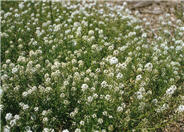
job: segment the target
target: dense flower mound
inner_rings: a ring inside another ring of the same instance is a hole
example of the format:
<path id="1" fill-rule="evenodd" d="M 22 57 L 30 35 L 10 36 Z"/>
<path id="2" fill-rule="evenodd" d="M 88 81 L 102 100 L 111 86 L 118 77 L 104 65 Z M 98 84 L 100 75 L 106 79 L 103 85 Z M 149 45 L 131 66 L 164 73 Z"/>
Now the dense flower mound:
<path id="1" fill-rule="evenodd" d="M 162 18 L 167 21 L 160 26 L 167 27 L 174 26 L 174 34 L 165 29 L 160 32 L 159 36 L 155 36 L 154 40 L 150 40 L 147 34 L 141 25 L 141 21 L 130 15 L 130 10 L 126 8 L 126 2 L 122 5 L 114 5 L 108 2 L 104 3 L 79 1 L 66 2 L 28 2 L 2 2 L 1 18 L 1 30 L 2 50 L 1 55 L 2 61 L 1 76 L 2 86 L 0 111 L 1 109 L 2 128 L 8 131 L 17 132 L 21 131 L 32 132 L 52 132 L 57 131 L 70 132 L 82 132 L 139 131 L 143 130 L 151 131 L 155 131 L 165 126 L 183 114 L 184 110 L 184 40 L 184 25 L 180 19 L 174 25 L 169 20 Z"/>

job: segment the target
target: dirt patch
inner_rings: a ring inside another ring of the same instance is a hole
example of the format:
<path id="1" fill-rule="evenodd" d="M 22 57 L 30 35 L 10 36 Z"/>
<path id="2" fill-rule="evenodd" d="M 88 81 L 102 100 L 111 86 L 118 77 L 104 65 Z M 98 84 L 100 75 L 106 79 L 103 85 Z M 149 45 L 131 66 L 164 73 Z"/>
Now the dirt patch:
<path id="1" fill-rule="evenodd" d="M 184 1 L 144 1 L 138 2 L 135 1 L 131 2 L 127 2 L 128 4 L 128 8 L 131 9 L 132 13 L 141 19 L 146 23 L 143 24 L 147 27 L 150 27 L 151 30 L 157 30 L 160 26 L 160 24 L 162 20 L 163 16 L 169 15 L 170 18 L 172 22 L 176 22 L 177 18 L 177 14 L 176 13 L 177 11 L 182 12 L 184 12 Z"/>

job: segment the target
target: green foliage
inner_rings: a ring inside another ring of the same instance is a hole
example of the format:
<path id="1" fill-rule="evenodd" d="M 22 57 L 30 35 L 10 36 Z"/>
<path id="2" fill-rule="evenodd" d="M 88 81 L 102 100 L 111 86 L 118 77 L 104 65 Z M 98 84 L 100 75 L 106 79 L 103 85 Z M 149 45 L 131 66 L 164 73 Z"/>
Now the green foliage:
<path id="1" fill-rule="evenodd" d="M 172 23 L 175 28 L 172 38 L 168 35 L 169 29 L 169 24 L 163 25 L 163 29 L 159 33 L 153 40 L 148 39 L 148 34 L 141 25 L 142 21 L 131 15 L 125 3 L 121 6 L 111 4 L 107 2 L 102 4 L 97 2 L 72 1 L 63 3 L 59 2 L 4 2 L 2 4 L 1 38 L 2 50 L 1 54 L 2 62 L 1 76 L 3 93 L 1 95 L 2 126 L 13 131 L 39 131 L 47 132 L 60 131 L 90 132 L 97 131 L 153 131 L 160 130 L 184 113 L 184 108 L 183 100 L 184 96 L 184 89 L 183 85 L 184 79 L 184 38 L 182 38 L 184 31 L 183 22 L 179 19 L 176 24 Z M 169 23 L 168 15 L 165 22 Z"/>

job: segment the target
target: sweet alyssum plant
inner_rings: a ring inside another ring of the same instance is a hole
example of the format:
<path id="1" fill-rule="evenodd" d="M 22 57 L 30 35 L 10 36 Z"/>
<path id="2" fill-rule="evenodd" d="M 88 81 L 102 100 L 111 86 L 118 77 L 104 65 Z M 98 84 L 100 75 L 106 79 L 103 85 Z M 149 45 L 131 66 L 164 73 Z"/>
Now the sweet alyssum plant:
<path id="1" fill-rule="evenodd" d="M 141 25 L 141 21 L 131 15 L 125 4 L 121 5 L 105 2 L 106 3 L 79 1 L 51 2 L 4 2 L 2 4 L 1 17 L 2 15 L 1 25 L 2 59 L 1 78 L 2 84 L 1 103 L 0 108 L 2 116 L 2 128 L 6 131 L 16 132 L 21 131 L 31 132 L 35 131 L 52 132 L 56 131 L 71 132 L 85 132 L 130 131 L 156 131 L 177 119 L 177 117 L 183 115 L 184 109 L 184 89 L 183 85 L 184 79 L 184 40 L 182 37 L 184 33 L 182 20 L 178 20 L 175 25 L 174 36 L 170 37 L 170 32 L 166 30 L 162 32 L 151 41 L 148 35 Z M 168 27 L 174 24 L 165 18 L 166 23 L 162 23 L 161 26 Z"/>

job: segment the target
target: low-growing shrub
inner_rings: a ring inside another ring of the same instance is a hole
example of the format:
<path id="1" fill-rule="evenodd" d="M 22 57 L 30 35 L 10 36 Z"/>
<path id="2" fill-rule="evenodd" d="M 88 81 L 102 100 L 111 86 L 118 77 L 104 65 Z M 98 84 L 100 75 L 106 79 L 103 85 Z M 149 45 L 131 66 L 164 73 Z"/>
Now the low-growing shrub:
<path id="1" fill-rule="evenodd" d="M 44 132 L 63 131 L 88 132 L 99 131 L 103 132 L 108 131 L 155 131 L 162 128 L 182 115 L 184 111 L 184 47 L 184 29 L 182 21 L 178 20 L 175 27 L 173 36 L 168 30 L 161 30 L 160 34 L 153 39 L 149 39 L 148 34 L 141 25 L 141 21 L 134 16 L 130 15 L 131 11 L 126 6 L 126 2 L 121 5 L 116 5 L 107 2 L 103 3 L 81 1 L 49 2 L 7 2 L 3 1 L 1 13 L 2 17 L 1 24 L 1 31 L 2 53 L 1 51 L 2 65 L 1 71 L 2 91 L 1 98 L 2 128 L 14 132 L 25 131 L 29 132 L 33 131 Z M 162 23 L 161 27 L 170 27 L 173 23 L 166 20 L 169 23 Z"/>

